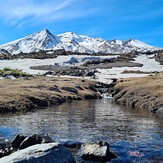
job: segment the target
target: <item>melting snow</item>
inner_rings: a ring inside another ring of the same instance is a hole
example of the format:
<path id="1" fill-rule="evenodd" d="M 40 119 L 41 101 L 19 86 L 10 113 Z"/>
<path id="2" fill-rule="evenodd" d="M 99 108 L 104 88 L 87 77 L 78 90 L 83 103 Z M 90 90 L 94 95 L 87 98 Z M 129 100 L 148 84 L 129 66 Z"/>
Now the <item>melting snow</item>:
<path id="1" fill-rule="evenodd" d="M 153 71 L 157 71 L 159 72 L 163 71 L 163 65 L 161 65 L 153 59 L 152 60 L 153 55 L 147 55 L 141 54 L 143 55 L 138 55 L 135 60 L 135 62 L 141 63 L 144 65 L 141 67 L 114 67 L 110 69 L 97 69 L 98 71 L 98 73 L 96 73 L 96 78 L 95 80 L 107 83 L 110 83 L 112 78 L 119 78 L 136 77 L 140 77 L 148 75 L 149 74 L 123 74 L 121 73 L 125 70 L 131 71 L 130 70 L 138 71 L 137 70 L 149 72 Z M 39 70 L 33 70 L 29 68 L 30 66 L 47 65 L 53 65 L 56 63 L 58 63 L 60 65 L 66 65 L 65 62 L 69 61 L 72 57 L 76 59 L 79 62 L 75 64 L 78 65 L 82 64 L 86 59 L 91 59 L 108 58 L 117 57 L 115 56 L 99 56 L 97 57 L 93 56 L 89 56 L 85 55 L 85 56 L 74 55 L 72 56 L 60 56 L 56 58 L 52 59 L 43 59 L 45 60 L 37 59 L 28 59 L 8 60 L 0 60 L 0 69 L 5 68 L 3 67 L 15 68 L 23 70 L 23 71 L 32 74 L 34 74 L 43 73 L 47 71 Z"/>

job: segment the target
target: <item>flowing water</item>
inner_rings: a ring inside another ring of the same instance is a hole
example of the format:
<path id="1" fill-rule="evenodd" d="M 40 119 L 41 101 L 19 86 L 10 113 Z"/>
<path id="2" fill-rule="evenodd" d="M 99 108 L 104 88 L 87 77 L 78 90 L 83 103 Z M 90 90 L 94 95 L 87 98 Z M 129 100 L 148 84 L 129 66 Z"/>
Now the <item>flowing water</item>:
<path id="1" fill-rule="evenodd" d="M 119 163 L 141 162 L 145 163 L 146 162 L 157 163 L 163 162 L 163 122 L 157 118 L 146 112 L 128 109 L 122 107 L 111 103 L 111 99 L 99 99 L 101 100 L 77 101 L 67 103 L 57 106 L 42 110 L 38 110 L 34 112 L 30 112 L 22 114 L 12 114 L 0 115 L 0 139 L 13 139 L 14 136 L 19 133 L 22 133 L 26 135 L 30 135 L 34 133 L 43 134 L 47 133 L 57 141 L 64 142 L 62 141 L 73 140 L 84 142 L 88 142 L 98 140 L 102 140 L 106 141 L 110 144 L 113 151 L 119 155 L 117 159 L 110 161 L 116 163 L 121 162 Z"/>

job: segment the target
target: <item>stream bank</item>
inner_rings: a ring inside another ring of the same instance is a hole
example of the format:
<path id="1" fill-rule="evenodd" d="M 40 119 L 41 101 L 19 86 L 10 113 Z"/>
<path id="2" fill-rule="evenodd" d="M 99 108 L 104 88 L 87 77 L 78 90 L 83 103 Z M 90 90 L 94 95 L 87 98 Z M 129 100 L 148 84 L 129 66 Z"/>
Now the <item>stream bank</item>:
<path id="1" fill-rule="evenodd" d="M 117 81 L 115 88 L 114 86 L 113 101 L 116 102 L 118 104 L 124 105 L 128 107 L 136 109 L 140 109 L 147 110 L 151 112 L 159 117 L 163 119 L 163 75 L 155 75 L 151 76 L 138 78 L 134 78 L 120 79 Z"/>
<path id="2" fill-rule="evenodd" d="M 10 112 L 14 113 L 18 111 L 30 111 L 36 109 L 45 108 L 54 105 L 62 104 L 63 102 L 75 100 L 92 99 L 96 99 L 101 98 L 100 94 L 98 93 L 96 88 L 104 88 L 109 87 L 109 85 L 98 82 L 90 81 L 83 78 L 82 79 L 74 78 L 51 77 L 41 76 L 36 76 L 34 77 L 23 78 L 13 79 L 15 80 L 9 79 L 1 79 L 0 88 L 0 113 L 5 113 Z"/>

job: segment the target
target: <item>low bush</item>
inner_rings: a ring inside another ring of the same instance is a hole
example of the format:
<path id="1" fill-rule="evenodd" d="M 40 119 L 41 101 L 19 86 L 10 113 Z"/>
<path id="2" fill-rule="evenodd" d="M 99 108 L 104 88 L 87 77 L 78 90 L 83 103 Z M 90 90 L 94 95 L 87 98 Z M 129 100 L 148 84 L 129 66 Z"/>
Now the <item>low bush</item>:
<path id="1" fill-rule="evenodd" d="M 32 75 L 22 71 L 22 70 L 17 69 L 13 69 L 9 68 L 5 67 L 7 68 L 0 69 L 0 75 L 4 77 L 8 76 L 6 75 L 11 75 L 17 78 L 20 77 L 31 77 Z"/>

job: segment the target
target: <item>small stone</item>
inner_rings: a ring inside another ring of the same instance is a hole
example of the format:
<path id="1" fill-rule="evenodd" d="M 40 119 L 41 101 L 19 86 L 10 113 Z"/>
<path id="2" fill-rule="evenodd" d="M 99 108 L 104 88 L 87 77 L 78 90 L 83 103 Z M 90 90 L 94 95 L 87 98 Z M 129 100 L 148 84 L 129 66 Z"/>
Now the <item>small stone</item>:
<path id="1" fill-rule="evenodd" d="M 101 162 L 110 161 L 112 159 L 116 158 L 116 156 L 111 152 L 110 151 L 110 145 L 106 142 L 100 141 L 96 141 L 98 142 L 83 145 L 82 148 L 82 159 L 86 160 L 95 161 L 103 161 Z"/>

